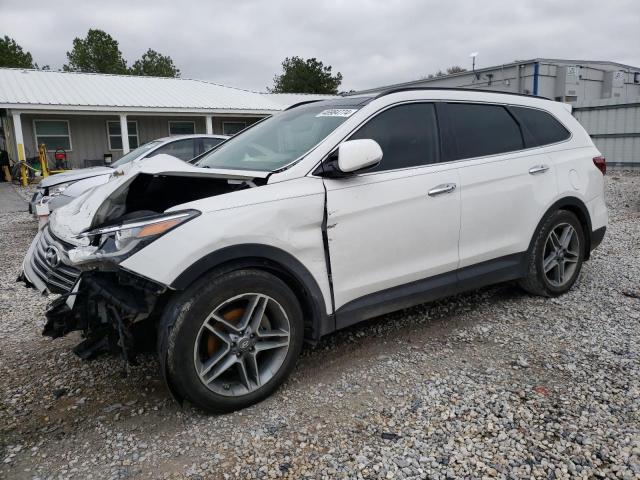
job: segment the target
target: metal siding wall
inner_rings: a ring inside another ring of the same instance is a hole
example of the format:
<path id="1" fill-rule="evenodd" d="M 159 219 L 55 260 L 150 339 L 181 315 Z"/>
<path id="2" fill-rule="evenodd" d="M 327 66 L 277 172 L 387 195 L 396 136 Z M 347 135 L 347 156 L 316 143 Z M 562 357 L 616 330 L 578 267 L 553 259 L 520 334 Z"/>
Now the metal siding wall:
<path id="1" fill-rule="evenodd" d="M 591 102 L 585 102 L 574 108 L 573 114 L 591 136 L 596 146 L 611 164 L 632 164 L 640 167 L 640 102 L 634 102 L 622 103 L 618 100 L 602 100 Z"/>
<path id="2" fill-rule="evenodd" d="M 169 121 L 184 121 L 195 122 L 195 133 L 205 133 L 205 117 L 183 117 L 161 116 L 132 116 L 127 117 L 130 120 L 134 120 L 138 122 L 139 136 L 139 141 L 140 145 L 156 139 L 169 136 Z"/>
<path id="3" fill-rule="evenodd" d="M 71 150 L 67 152 L 69 166 L 73 168 L 83 168 L 85 164 L 84 160 L 102 160 L 104 154 L 109 152 L 108 147 L 106 124 L 106 120 L 117 120 L 118 117 L 92 115 L 88 116 L 72 115 L 65 116 L 61 115 L 36 115 L 22 114 L 21 118 L 25 145 L 25 152 L 28 158 L 38 156 L 38 147 L 36 143 L 34 128 L 34 120 L 68 120 L 71 139 Z M 52 153 L 48 153 L 49 159 L 53 157 Z"/>
<path id="4" fill-rule="evenodd" d="M 33 121 L 37 119 L 48 120 L 68 120 L 72 146 L 72 150 L 66 153 L 70 168 L 83 168 L 85 164 L 84 160 L 102 160 L 105 154 L 111 154 L 114 162 L 122 156 L 122 150 L 109 150 L 107 130 L 107 121 L 119 121 L 119 116 L 87 115 L 66 115 L 21 114 L 26 158 L 35 157 L 38 153 L 33 126 Z M 137 122 L 139 145 L 155 139 L 169 136 L 169 121 L 195 121 L 195 132 L 204 134 L 206 129 L 204 116 L 140 116 L 130 115 L 127 120 Z M 213 134 L 222 134 L 222 121 L 244 121 L 249 125 L 261 119 L 256 117 L 229 117 L 213 116 Z M 53 154 L 48 152 L 48 157 L 52 162 Z"/>

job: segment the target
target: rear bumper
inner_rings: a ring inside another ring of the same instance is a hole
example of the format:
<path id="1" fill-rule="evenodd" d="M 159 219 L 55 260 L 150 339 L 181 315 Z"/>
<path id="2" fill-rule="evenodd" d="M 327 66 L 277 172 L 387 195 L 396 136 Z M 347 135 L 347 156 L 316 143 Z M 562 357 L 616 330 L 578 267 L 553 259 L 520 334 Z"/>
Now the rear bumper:
<path id="1" fill-rule="evenodd" d="M 590 249 L 592 251 L 600 245 L 605 235 L 606 231 L 606 226 L 602 226 L 604 227 L 599 228 L 594 231 L 591 232 L 591 236 Z"/>

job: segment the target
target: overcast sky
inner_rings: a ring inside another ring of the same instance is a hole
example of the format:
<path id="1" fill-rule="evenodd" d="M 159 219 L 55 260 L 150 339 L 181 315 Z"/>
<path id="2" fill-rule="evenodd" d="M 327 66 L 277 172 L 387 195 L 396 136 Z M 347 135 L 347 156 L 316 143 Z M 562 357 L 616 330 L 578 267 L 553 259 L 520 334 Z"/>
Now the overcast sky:
<path id="1" fill-rule="evenodd" d="M 483 0 L 412 0 L 400 1 L 328 0 L 324 1 L 284 0 L 171 1 L 117 0 L 100 1 L 0 0 L 0 35 L 12 36 L 41 65 L 48 64 L 54 69 L 62 68 L 75 36 L 84 36 L 89 28 L 103 29 L 116 39 L 129 66 L 149 48 L 171 56 L 184 77 L 207 80 L 226 85 L 261 91 L 272 85 L 273 76 L 281 70 L 280 64 L 286 56 L 316 57 L 344 75 L 342 90 L 369 88 L 416 79 L 452 65 L 470 66 L 469 52 L 478 51 L 477 67 L 488 66 L 536 57 L 609 60 L 640 67 L 640 0 Z"/>

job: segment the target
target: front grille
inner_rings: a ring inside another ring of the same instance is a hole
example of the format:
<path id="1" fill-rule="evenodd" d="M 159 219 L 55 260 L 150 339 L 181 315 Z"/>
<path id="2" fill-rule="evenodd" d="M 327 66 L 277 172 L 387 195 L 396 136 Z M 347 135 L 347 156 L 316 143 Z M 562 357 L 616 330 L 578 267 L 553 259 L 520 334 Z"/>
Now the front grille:
<path id="1" fill-rule="evenodd" d="M 70 247 L 52 236 L 47 225 L 43 230 L 39 240 L 30 261 L 31 266 L 40 279 L 45 283 L 49 291 L 53 293 L 65 293 L 70 292 L 78 277 L 81 271 L 64 264 L 59 261 L 56 266 L 52 266 L 51 262 L 47 258 L 47 251 L 51 246 L 61 253 Z"/>

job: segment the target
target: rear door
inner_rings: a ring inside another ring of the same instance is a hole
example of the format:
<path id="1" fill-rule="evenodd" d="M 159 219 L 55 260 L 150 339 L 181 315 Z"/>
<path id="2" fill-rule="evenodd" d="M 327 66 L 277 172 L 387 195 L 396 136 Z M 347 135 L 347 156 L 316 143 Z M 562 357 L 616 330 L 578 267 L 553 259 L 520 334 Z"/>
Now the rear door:
<path id="1" fill-rule="evenodd" d="M 461 200 L 460 268 L 526 251 L 538 222 L 547 207 L 557 194 L 558 189 L 553 164 L 543 149 L 527 149 L 521 126 L 506 106 L 478 103 L 448 103 L 443 105 L 444 120 L 448 134 L 444 147 L 449 158 L 459 165 Z"/>
<path id="2" fill-rule="evenodd" d="M 439 134 L 434 105 L 430 103 L 409 103 L 390 107 L 371 119 L 356 131 L 349 139 L 374 139 L 382 147 L 383 155 L 380 165 L 360 174 L 346 178 L 324 180 L 327 192 L 327 231 L 336 309 L 363 297 L 455 270 L 458 263 L 458 243 L 460 210 L 457 167 L 440 163 Z M 399 296 L 407 297 L 414 291 L 410 289 Z"/>

